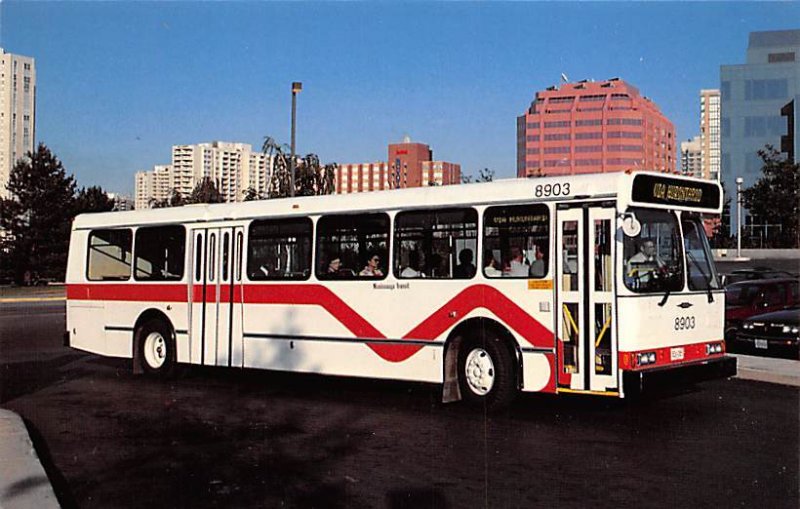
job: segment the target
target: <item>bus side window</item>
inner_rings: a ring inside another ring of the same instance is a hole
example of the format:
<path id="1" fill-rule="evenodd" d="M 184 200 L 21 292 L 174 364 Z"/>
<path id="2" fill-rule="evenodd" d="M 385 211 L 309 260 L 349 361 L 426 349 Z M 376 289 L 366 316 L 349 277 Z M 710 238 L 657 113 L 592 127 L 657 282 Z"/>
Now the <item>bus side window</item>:
<path id="1" fill-rule="evenodd" d="M 484 214 L 483 245 L 484 256 L 482 264 L 484 277 L 545 278 L 549 270 L 550 249 L 549 208 L 543 204 L 528 205 L 499 206 L 487 208 Z"/>
<path id="2" fill-rule="evenodd" d="M 249 228 L 247 273 L 250 280 L 305 280 L 310 276 L 311 256 L 312 222 L 310 218 L 290 218 L 292 219 L 258 220 L 252 222 Z"/>
<path id="3" fill-rule="evenodd" d="M 477 254 L 478 218 L 477 210 L 470 208 L 399 212 L 395 218 L 395 244 L 394 269 L 395 277 L 404 279 L 425 278 L 450 279 L 471 279 L 476 273 Z"/>
<path id="4" fill-rule="evenodd" d="M 388 270 L 389 238 L 389 216 L 384 213 L 345 215 L 328 215 L 318 219 L 316 241 L 317 245 L 316 276 L 321 279 L 384 279 Z"/>
<path id="5" fill-rule="evenodd" d="M 89 236 L 87 268 L 87 279 L 91 281 L 106 281 L 113 280 L 117 281 L 128 280 L 131 274 L 132 248 L 132 232 L 128 229 L 111 229 L 107 230 L 93 230 Z"/>
<path id="6" fill-rule="evenodd" d="M 134 275 L 136 280 L 143 281 L 177 281 L 183 278 L 185 258 L 186 230 L 183 226 L 173 225 L 171 226 L 145 227 L 138 228 L 135 235 L 135 270 Z"/>

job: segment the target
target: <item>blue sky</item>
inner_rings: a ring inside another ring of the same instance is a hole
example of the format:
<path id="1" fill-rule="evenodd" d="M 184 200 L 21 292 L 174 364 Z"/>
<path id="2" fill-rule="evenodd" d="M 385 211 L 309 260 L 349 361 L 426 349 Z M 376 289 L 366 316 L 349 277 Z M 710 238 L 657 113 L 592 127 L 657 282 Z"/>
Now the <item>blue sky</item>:
<path id="1" fill-rule="evenodd" d="M 461 163 L 466 174 L 489 166 L 502 178 L 515 175 L 515 118 L 526 110 L 536 91 L 557 83 L 562 72 L 572 79 L 622 77 L 653 99 L 676 126 L 679 141 L 699 133 L 699 89 L 719 87 L 719 65 L 743 63 L 749 31 L 798 28 L 800 3 L 264 3 L 146 3 L 124 2 L 40 3 L 7 1 L 0 4 L 0 44 L 6 51 L 36 57 L 38 78 L 37 139 L 50 147 L 83 186 L 98 184 L 111 191 L 132 193 L 134 172 L 169 162 L 171 145 L 217 140 L 247 142 L 259 147 L 266 134 L 289 143 L 290 82 L 302 81 L 305 87 L 298 100 L 298 152 L 316 152 L 324 162 L 359 162 L 385 160 L 387 144 L 407 135 L 432 146 L 435 158 Z"/>

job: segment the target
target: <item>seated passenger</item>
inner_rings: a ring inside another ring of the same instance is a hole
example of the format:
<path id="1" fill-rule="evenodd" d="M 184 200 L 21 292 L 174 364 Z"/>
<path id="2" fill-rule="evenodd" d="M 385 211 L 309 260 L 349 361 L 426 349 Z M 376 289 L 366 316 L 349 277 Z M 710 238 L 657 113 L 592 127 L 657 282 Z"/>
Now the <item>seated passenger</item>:
<path id="1" fill-rule="evenodd" d="M 420 270 L 418 270 L 420 266 L 420 256 L 418 250 L 414 250 L 409 252 L 408 256 L 409 258 L 409 265 L 402 270 L 400 274 L 400 278 L 410 278 L 425 277 L 425 274 Z"/>
<path id="2" fill-rule="evenodd" d="M 364 268 L 359 274 L 359 276 L 374 277 L 383 277 L 383 272 L 379 269 L 380 257 L 377 255 L 373 255 L 369 257 L 369 258 Z"/>
<path id="3" fill-rule="evenodd" d="M 454 278 L 461 279 L 469 279 L 473 277 L 476 271 L 476 267 L 473 263 L 473 250 L 466 248 L 459 252 L 459 263 L 454 270 Z"/>
<path id="4" fill-rule="evenodd" d="M 529 276 L 539 278 L 545 276 L 546 265 L 544 259 L 544 254 L 538 246 L 539 245 L 534 244 L 535 260 L 531 263 L 529 271 Z"/>
<path id="5" fill-rule="evenodd" d="M 510 254 L 511 261 L 507 270 L 507 275 L 511 277 L 527 277 L 529 274 L 529 268 L 523 257 L 521 249 L 517 246 L 512 246 Z"/>
<path id="6" fill-rule="evenodd" d="M 487 250 L 484 257 L 485 262 L 484 271 L 485 276 L 490 277 L 501 277 L 503 272 L 496 268 L 496 262 L 492 252 Z"/>

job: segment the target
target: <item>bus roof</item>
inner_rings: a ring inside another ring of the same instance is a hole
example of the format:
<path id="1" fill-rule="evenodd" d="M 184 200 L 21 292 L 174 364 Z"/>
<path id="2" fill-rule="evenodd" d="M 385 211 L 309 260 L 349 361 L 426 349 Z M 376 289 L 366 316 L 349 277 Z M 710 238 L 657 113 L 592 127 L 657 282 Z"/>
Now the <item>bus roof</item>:
<path id="1" fill-rule="evenodd" d="M 624 172 L 561 176 L 521 179 L 502 179 L 492 182 L 342 194 L 274 199 L 218 204 L 199 204 L 157 209 L 81 214 L 75 218 L 73 229 L 148 225 L 153 224 L 207 222 L 226 220 L 242 220 L 263 217 L 275 217 L 392 210 L 429 207 L 433 205 L 440 207 L 503 203 L 561 201 L 619 198 L 627 204 L 631 202 L 631 187 L 635 176 L 645 174 L 663 179 L 712 184 L 708 181 L 658 173 L 640 172 L 631 175 Z"/>

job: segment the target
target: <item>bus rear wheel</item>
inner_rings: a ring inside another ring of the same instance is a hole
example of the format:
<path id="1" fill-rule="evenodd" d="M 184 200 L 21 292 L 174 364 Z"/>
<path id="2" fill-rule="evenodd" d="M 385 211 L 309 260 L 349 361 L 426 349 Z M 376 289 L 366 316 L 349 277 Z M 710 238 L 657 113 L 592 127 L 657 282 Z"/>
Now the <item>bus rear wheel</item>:
<path id="1" fill-rule="evenodd" d="M 508 348 L 501 339 L 493 335 L 487 335 L 480 338 L 469 339 L 462 344 L 459 350 L 458 371 L 458 377 L 462 398 L 470 404 L 483 406 L 490 411 L 496 411 L 505 408 L 513 401 L 517 394 L 514 364 L 512 356 Z"/>
<path id="2" fill-rule="evenodd" d="M 159 319 L 151 319 L 141 325 L 137 330 L 136 341 L 139 361 L 144 372 L 148 374 L 163 377 L 171 375 L 175 365 L 175 347 L 170 328 Z"/>

